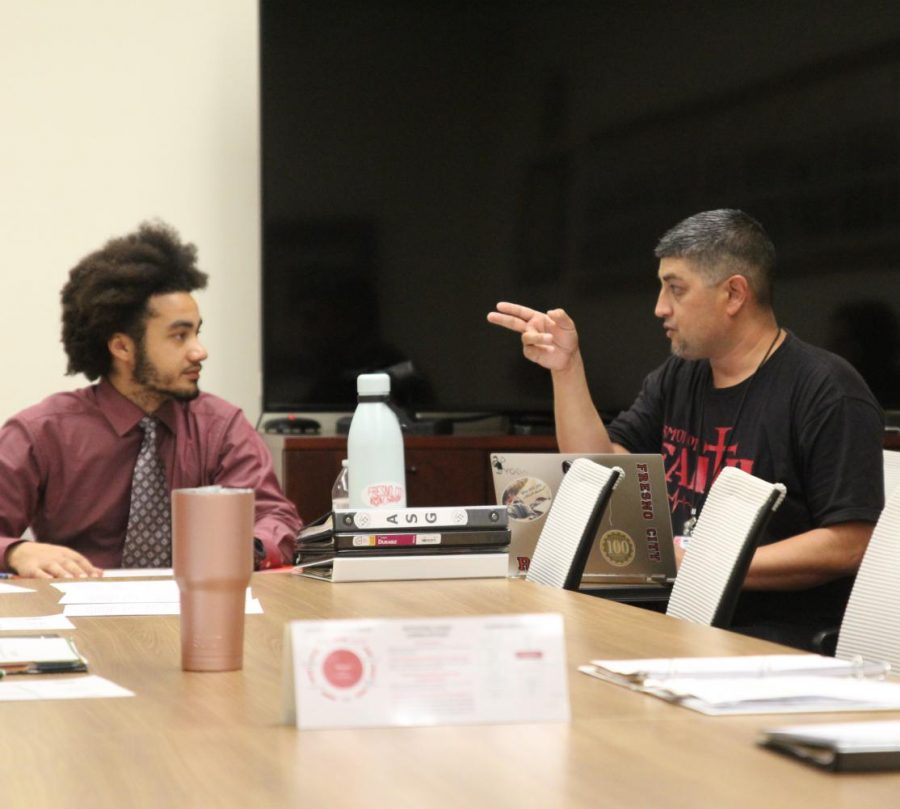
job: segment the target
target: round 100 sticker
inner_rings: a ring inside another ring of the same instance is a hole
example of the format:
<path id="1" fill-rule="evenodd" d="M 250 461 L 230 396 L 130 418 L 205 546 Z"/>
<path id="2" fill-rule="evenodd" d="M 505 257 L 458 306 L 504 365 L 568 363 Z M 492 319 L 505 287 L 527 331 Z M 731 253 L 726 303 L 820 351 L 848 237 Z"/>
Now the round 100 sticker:
<path id="1" fill-rule="evenodd" d="M 599 542 L 600 551 L 603 557 L 612 565 L 618 567 L 624 567 L 630 565 L 634 560 L 636 551 L 635 544 L 628 534 L 620 530 L 613 529 L 603 534 Z"/>

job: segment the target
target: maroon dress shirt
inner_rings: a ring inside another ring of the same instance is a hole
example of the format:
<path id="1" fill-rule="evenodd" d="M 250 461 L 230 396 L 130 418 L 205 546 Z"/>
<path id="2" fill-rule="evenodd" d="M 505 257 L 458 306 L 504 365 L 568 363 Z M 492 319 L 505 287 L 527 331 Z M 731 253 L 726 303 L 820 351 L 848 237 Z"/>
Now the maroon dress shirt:
<path id="1" fill-rule="evenodd" d="M 12 417 L 0 430 L 0 565 L 10 544 L 18 541 L 29 525 L 38 540 L 71 547 L 100 568 L 120 568 L 129 512 L 132 474 L 142 438 L 139 422 L 145 413 L 104 379 L 98 385 L 56 394 Z M 284 497 L 275 478 L 268 449 L 241 411 L 218 397 L 203 393 L 191 402 L 166 401 L 155 414 L 162 423 L 158 431 L 159 453 L 164 463 L 170 489 L 214 485 L 254 489 L 256 497 L 255 536 L 262 541 L 265 552 L 262 569 L 290 563 L 301 522 L 293 504 Z"/>

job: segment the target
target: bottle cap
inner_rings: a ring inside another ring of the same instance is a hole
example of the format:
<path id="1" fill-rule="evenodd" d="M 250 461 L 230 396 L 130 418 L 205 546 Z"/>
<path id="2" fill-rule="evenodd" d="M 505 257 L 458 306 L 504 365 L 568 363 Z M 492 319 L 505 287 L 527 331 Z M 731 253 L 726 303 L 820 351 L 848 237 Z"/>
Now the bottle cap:
<path id="1" fill-rule="evenodd" d="M 362 374 L 357 377 L 357 391 L 359 396 L 378 396 L 390 394 L 390 378 L 388 374 L 384 373 L 374 373 L 372 374 Z"/>

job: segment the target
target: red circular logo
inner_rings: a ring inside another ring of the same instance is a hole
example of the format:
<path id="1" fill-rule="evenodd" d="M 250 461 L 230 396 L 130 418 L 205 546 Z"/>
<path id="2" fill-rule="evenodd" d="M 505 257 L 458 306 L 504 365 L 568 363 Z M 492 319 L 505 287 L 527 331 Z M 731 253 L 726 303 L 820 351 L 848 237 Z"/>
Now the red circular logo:
<path id="1" fill-rule="evenodd" d="M 363 663 L 357 654 L 349 650 L 339 649 L 328 654 L 323 663 L 322 670 L 327 682 L 335 688 L 350 688 L 359 683 L 363 673 Z"/>

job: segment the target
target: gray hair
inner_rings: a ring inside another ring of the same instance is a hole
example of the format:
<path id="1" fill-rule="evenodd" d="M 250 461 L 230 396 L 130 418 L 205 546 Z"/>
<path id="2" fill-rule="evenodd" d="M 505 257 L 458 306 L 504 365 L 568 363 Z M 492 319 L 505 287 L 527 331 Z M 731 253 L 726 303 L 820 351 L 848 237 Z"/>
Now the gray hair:
<path id="1" fill-rule="evenodd" d="M 745 212 L 735 209 L 719 209 L 699 213 L 684 220 L 666 232 L 660 239 L 654 251 L 656 258 L 682 258 L 690 261 L 696 271 L 710 284 L 720 283 L 735 273 L 745 277 L 759 305 L 768 308 L 772 307 L 774 292 L 775 248 L 762 226 Z"/>

